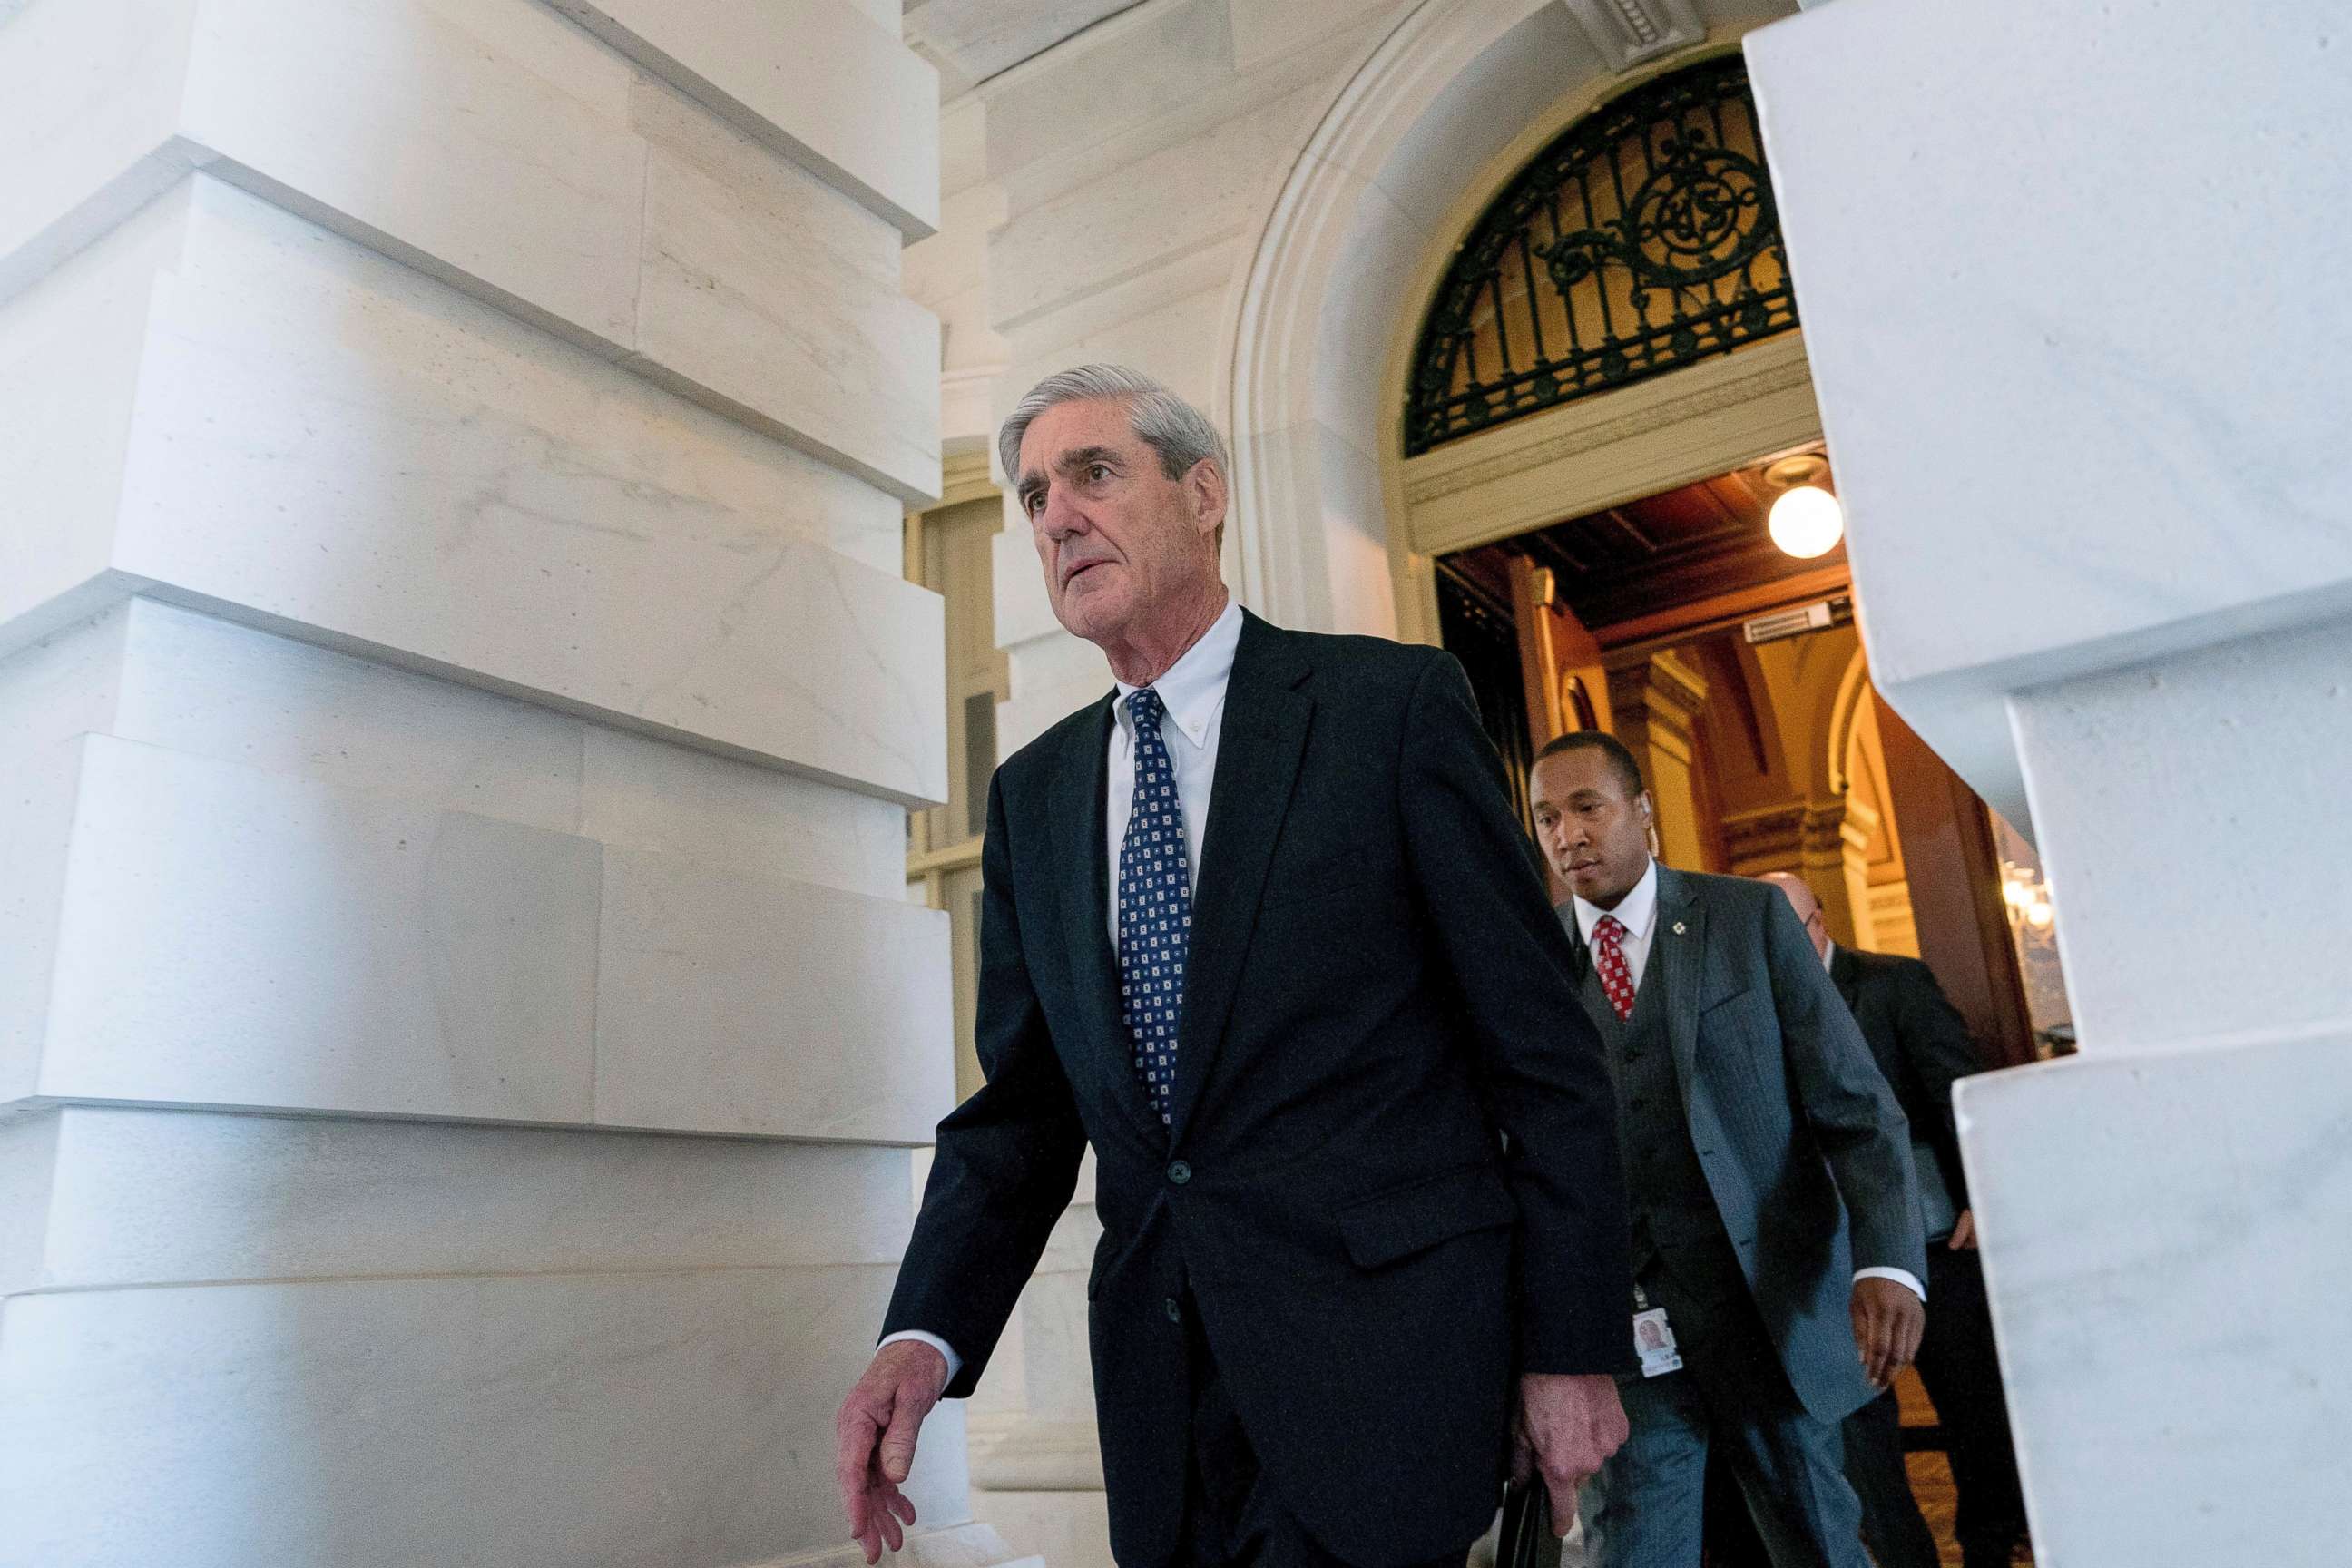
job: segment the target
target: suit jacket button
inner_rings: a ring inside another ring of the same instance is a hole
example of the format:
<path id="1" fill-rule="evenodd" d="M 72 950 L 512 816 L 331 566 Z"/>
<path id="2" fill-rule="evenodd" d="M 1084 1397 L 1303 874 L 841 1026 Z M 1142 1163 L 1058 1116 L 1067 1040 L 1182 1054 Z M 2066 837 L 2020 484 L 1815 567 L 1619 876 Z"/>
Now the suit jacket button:
<path id="1" fill-rule="evenodd" d="M 1180 1305 L 1175 1298 L 1167 1298 L 1164 1303 L 1165 1313 L 1169 1321 L 1172 1323 L 1181 1323 L 1182 1315 Z"/>
<path id="2" fill-rule="evenodd" d="M 1189 1182 L 1192 1173 L 1188 1163 L 1180 1160 L 1173 1163 L 1167 1169 L 1168 1179 L 1174 1184 L 1182 1185 Z"/>

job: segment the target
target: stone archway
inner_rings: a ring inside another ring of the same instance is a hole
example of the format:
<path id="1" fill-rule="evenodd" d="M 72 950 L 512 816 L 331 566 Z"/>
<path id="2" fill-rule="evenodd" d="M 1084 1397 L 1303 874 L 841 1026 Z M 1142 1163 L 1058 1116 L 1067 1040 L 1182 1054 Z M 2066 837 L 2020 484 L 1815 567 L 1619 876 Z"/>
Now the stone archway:
<path id="1" fill-rule="evenodd" d="M 1402 15 L 1341 89 L 1272 199 L 1250 267 L 1227 314 L 1218 363 L 1230 367 L 1215 413 L 1234 437 L 1237 499 L 1230 556 L 1244 599 L 1285 625 L 1435 640 L 1433 607 L 1400 590 L 1395 566 L 1403 555 L 1391 525 L 1404 510 L 1395 463 L 1406 318 L 1419 318 L 1429 262 L 1457 237 L 1465 172 L 1485 172 L 1530 128 L 1580 96 L 1595 99 L 1631 70 L 1706 41 L 1687 21 L 1692 8 L 1624 0 L 1601 7 L 1559 0 L 1425 0 Z M 1727 13 L 1717 40 L 1764 18 L 1748 8 L 1699 6 Z"/>
<path id="2" fill-rule="evenodd" d="M 1234 542 L 1242 596 L 1282 624 L 1422 638 L 1434 632 L 1400 615 L 1391 574 L 1383 445 L 1393 441 L 1395 374 L 1390 362 L 1400 310 L 1418 310 L 1409 293 L 1469 170 L 1482 170 L 1536 117 L 1578 83 L 1610 74 L 1572 15 L 1552 0 L 1423 0 L 1375 47 L 1334 100 L 1275 198 L 1244 286 L 1231 309 L 1220 363 L 1232 366 L 1219 416 L 1233 435 L 1237 481 Z"/>

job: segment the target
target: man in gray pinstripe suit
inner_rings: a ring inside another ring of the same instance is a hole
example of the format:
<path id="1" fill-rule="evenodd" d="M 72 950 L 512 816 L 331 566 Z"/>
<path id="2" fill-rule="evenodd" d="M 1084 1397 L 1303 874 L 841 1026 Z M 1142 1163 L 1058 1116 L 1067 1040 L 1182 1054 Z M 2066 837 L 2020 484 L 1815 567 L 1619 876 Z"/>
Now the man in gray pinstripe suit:
<path id="1" fill-rule="evenodd" d="M 1582 1495 L 1589 1557 L 1596 1568 L 1698 1568 L 1706 1452 L 1721 1442 L 1777 1568 L 1865 1568 L 1857 1499 L 1843 1476 L 1838 1425 L 1913 1358 L 1924 1322 L 1926 1258 L 1905 1117 L 1808 940 L 1778 889 L 1755 880 L 1675 872 L 1654 861 L 1653 805 L 1631 753 L 1606 733 L 1582 731 L 1550 742 L 1532 768 L 1531 798 L 1541 848 L 1573 896 L 1558 911 L 1580 957 L 1580 1000 L 1602 1035 L 1614 1074 L 1633 1208 L 1633 1273 L 1629 1310 L 1664 1331 L 1643 1335 L 1644 1370 L 1618 1377 L 1632 1435 Z"/>

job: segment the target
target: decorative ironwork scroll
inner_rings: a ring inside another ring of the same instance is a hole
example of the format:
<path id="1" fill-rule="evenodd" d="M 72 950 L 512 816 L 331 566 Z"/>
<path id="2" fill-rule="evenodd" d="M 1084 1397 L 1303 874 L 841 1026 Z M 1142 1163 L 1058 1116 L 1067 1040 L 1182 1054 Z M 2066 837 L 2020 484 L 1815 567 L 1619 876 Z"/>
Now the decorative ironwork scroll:
<path id="1" fill-rule="evenodd" d="M 1648 81 L 1579 121 L 1530 161 L 1474 225 L 1440 286 L 1416 346 L 1405 417 L 1406 455 L 1591 394 L 1612 389 L 1795 327 L 1798 320 L 1743 60 L 1734 53 Z"/>

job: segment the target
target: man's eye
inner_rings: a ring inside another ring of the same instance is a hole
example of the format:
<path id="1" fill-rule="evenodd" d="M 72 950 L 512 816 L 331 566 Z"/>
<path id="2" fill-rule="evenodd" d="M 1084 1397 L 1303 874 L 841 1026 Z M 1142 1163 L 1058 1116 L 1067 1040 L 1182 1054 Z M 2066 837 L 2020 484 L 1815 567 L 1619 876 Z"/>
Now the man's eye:
<path id="1" fill-rule="evenodd" d="M 1109 477 L 1109 471 L 1107 465 L 1097 464 L 1089 465 L 1086 472 L 1089 480 L 1097 482 Z"/>

